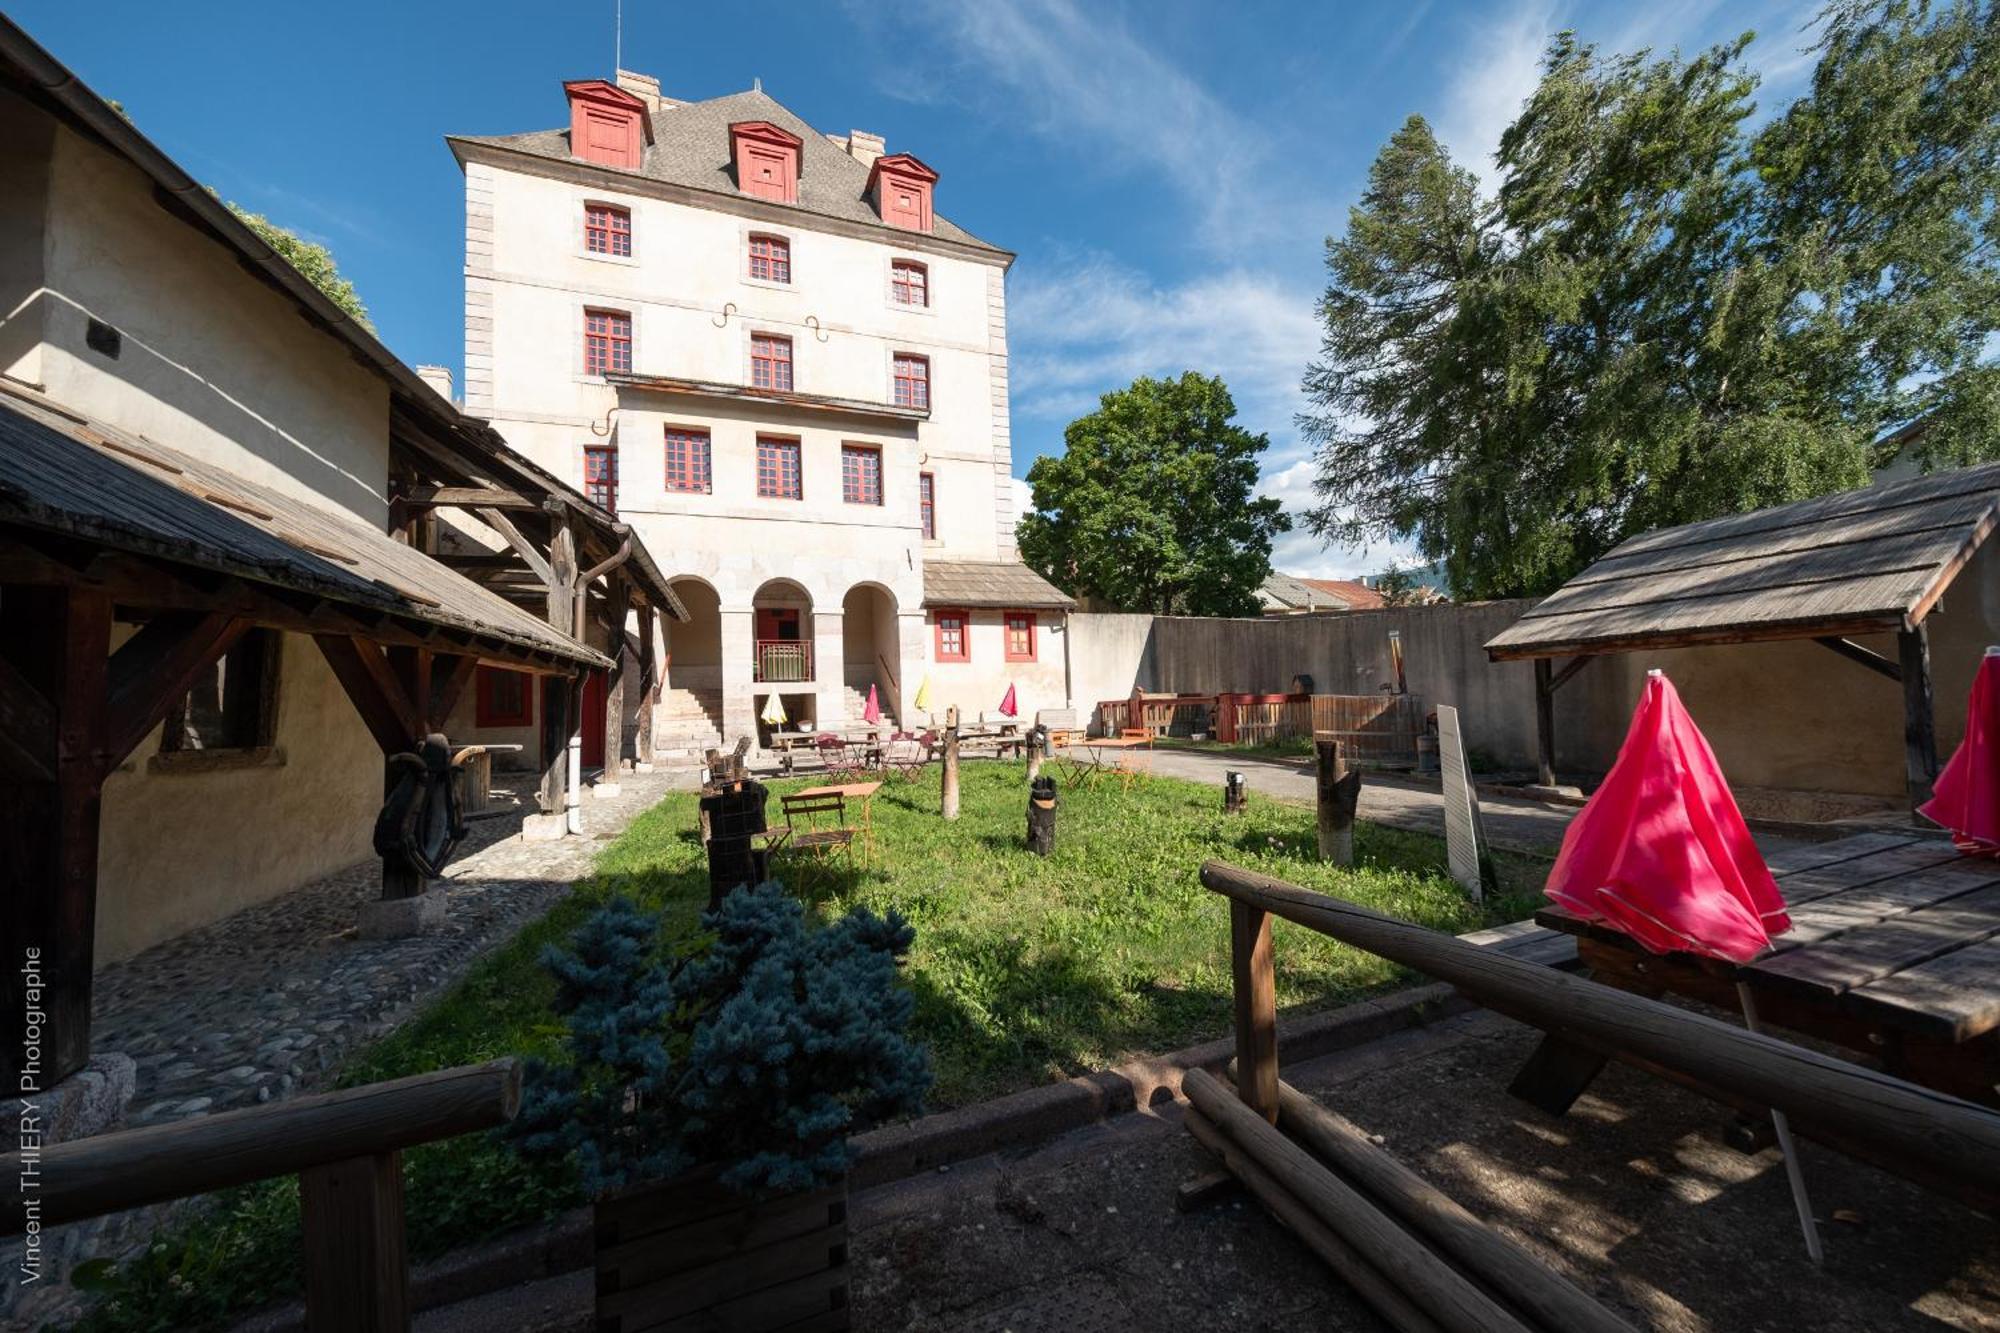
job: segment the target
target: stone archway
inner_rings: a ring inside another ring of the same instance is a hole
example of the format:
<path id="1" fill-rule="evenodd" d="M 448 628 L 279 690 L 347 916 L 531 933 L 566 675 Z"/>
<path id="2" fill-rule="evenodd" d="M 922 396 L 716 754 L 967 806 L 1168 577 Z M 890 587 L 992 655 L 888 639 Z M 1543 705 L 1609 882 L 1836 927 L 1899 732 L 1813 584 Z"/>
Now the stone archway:
<path id="1" fill-rule="evenodd" d="M 897 599 L 891 591 L 877 583 L 860 583 L 847 590 L 842 603 L 843 670 L 840 683 L 849 716 L 859 719 L 871 685 L 876 688 L 885 723 L 899 723 L 904 673 Z"/>

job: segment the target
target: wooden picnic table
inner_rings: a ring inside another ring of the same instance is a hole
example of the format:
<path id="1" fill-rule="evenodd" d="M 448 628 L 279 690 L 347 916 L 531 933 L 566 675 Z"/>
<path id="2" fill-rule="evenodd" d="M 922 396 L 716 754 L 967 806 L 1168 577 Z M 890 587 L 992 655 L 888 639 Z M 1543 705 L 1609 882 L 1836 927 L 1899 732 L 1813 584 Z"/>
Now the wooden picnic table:
<path id="1" fill-rule="evenodd" d="M 1672 993 L 1740 1014 L 1735 985 L 1748 984 L 1761 1018 L 1772 1024 L 1865 1054 L 1899 1077 L 1992 1107 L 2000 1103 L 2000 860 L 1961 856 L 1947 838 L 1913 831 L 1871 833 L 1778 852 L 1767 859 L 1794 923 L 1759 960 L 1740 965 L 1688 954 L 1651 955 L 1625 935 L 1549 905 L 1537 914 L 1536 922 L 1576 938 L 1579 958 L 1597 981 L 1644 995 Z M 1555 1114 L 1562 1114 L 1603 1066 L 1603 1057 L 1551 1034 L 1523 1067 L 1511 1091 Z"/>
<path id="2" fill-rule="evenodd" d="M 1083 783 L 1093 787 L 1109 772 L 1119 772 L 1128 785 L 1135 773 L 1120 766 L 1118 760 L 1124 751 L 1141 748 L 1152 749 L 1152 737 L 1104 737 L 1079 740 L 1065 750 L 1052 756 L 1051 762 L 1072 788 Z"/>
<path id="3" fill-rule="evenodd" d="M 837 795 L 846 800 L 859 801 L 861 811 L 860 828 L 864 841 L 864 865 L 873 865 L 875 845 L 872 823 L 872 799 L 883 785 L 879 779 L 861 782 L 815 786 L 792 794 L 797 797 L 819 797 Z"/>
<path id="4" fill-rule="evenodd" d="M 863 745 L 868 766 L 880 766 L 882 726 L 871 724 L 861 724 L 855 726 L 807 731 L 774 731 L 771 736 L 771 748 L 778 754 L 781 773 L 792 774 L 799 751 L 816 756 L 818 739 L 821 735 L 834 735 L 849 743 Z"/>

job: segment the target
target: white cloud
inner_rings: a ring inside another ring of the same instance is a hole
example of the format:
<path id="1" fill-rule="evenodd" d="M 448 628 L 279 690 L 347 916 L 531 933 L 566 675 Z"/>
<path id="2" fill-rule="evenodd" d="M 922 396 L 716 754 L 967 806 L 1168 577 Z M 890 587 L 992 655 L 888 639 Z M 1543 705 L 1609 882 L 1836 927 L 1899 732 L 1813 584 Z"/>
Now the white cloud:
<path id="1" fill-rule="evenodd" d="M 1463 51 L 1432 120 L 1437 136 L 1455 160 L 1478 175 L 1483 193 L 1491 196 L 1500 181 L 1495 157 L 1501 135 L 1539 82 L 1540 61 L 1549 36 L 1559 25 L 1559 8 L 1548 0 L 1533 0 L 1510 10 L 1499 11 L 1468 35 Z"/>

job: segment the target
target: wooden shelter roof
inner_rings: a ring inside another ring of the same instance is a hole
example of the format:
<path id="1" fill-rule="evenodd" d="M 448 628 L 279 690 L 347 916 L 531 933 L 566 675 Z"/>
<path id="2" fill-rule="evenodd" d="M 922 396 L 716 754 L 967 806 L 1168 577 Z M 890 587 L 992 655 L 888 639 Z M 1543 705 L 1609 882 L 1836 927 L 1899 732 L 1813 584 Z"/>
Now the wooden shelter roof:
<path id="1" fill-rule="evenodd" d="M 0 384 L 0 533 L 72 543 L 87 554 L 106 549 L 294 594 L 284 621 L 306 628 L 315 605 L 331 604 L 362 624 L 385 617 L 419 638 L 443 629 L 472 655 L 499 662 L 556 670 L 608 666 L 609 660 L 522 609 L 379 530 L 229 473 L 222 468 L 82 416 L 36 395 Z"/>
<path id="2" fill-rule="evenodd" d="M 1994 528 L 2000 513 L 2000 462 L 1911 479 L 1642 534 L 1622 543 L 1485 645 L 1492 660 L 1609 653 L 1656 647 L 1822 637 L 1915 629 Z"/>

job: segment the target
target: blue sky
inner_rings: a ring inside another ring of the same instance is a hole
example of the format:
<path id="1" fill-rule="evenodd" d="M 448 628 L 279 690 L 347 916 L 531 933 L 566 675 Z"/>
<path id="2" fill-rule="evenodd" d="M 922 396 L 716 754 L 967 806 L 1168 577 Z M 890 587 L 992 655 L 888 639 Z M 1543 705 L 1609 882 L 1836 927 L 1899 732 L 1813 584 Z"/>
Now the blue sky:
<path id="1" fill-rule="evenodd" d="M 822 130 L 870 129 L 939 169 L 939 211 L 1020 256 L 1010 278 L 1016 474 L 1060 446 L 1064 424 L 1134 376 L 1201 369 L 1227 378 L 1245 424 L 1272 437 L 1263 486 L 1296 508 L 1310 501 L 1310 462 L 1293 429 L 1300 374 L 1318 345 L 1311 306 L 1323 283 L 1323 238 L 1341 228 L 1377 148 L 1409 113 L 1426 114 L 1457 158 L 1490 177 L 1493 145 L 1530 88 L 1546 37 L 1565 26 L 1609 49 L 1700 47 L 1752 28 L 1767 109 L 1798 93 L 1811 68 L 1801 53 L 1816 0 L 1665 5 L 1356 0 L 1342 4 L 986 0 L 762 5 L 754 45 L 739 29 L 746 7 L 625 0 L 624 65 L 659 77 L 667 95 L 698 99 L 747 88 L 753 80 Z M 26 1 L 9 14 L 193 172 L 228 197 L 329 245 L 362 294 L 386 343 L 407 361 L 459 365 L 462 352 L 462 181 L 441 136 L 554 127 L 566 120 L 560 80 L 610 74 L 613 0 L 312 5 Z M 1281 540 L 1274 563 L 1294 573 L 1332 576 L 1378 571 L 1397 551 L 1328 549 L 1298 531 Z"/>

